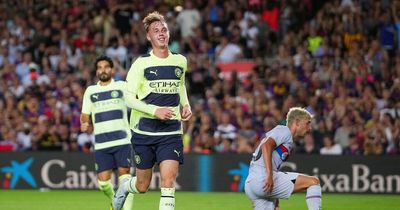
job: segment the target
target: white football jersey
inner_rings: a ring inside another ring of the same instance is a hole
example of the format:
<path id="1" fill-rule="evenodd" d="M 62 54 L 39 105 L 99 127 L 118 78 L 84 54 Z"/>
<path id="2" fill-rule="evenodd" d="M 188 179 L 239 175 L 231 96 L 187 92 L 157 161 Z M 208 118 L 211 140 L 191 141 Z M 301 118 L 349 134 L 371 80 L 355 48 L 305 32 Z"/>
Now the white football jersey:
<path id="1" fill-rule="evenodd" d="M 279 125 L 266 133 L 266 136 L 261 142 L 253 154 L 253 157 L 250 165 L 254 165 L 261 166 L 265 168 L 265 164 L 262 155 L 262 150 L 261 148 L 263 144 L 271 138 L 275 140 L 277 146 L 272 153 L 272 169 L 277 172 L 283 161 L 286 161 L 290 154 L 293 147 L 293 139 L 290 130 L 287 126 Z"/>

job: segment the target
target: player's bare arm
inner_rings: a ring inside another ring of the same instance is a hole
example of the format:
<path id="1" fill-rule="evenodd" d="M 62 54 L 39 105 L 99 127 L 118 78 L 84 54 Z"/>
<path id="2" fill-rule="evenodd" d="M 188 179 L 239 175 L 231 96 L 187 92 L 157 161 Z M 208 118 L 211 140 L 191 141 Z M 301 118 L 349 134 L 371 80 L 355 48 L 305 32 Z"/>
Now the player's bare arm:
<path id="1" fill-rule="evenodd" d="M 271 192 L 273 188 L 273 178 L 272 159 L 272 153 L 276 146 L 276 144 L 275 140 L 269 137 L 269 138 L 264 144 L 261 149 L 262 149 L 263 159 L 266 167 L 267 173 L 267 174 L 263 189 L 266 192 Z"/>
<path id="2" fill-rule="evenodd" d="M 82 132 L 86 132 L 90 124 L 89 121 L 90 123 L 90 115 L 82 113 L 80 118 L 81 126 L 81 130 Z"/>

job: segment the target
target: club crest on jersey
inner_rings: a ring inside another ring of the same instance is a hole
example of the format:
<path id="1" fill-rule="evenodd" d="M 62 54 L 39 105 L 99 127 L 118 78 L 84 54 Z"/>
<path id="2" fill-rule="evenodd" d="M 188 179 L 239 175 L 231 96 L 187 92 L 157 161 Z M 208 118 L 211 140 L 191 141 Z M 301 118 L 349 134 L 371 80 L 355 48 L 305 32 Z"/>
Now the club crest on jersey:
<path id="1" fill-rule="evenodd" d="M 111 96 L 112 98 L 116 98 L 120 96 L 119 95 L 118 91 L 115 90 L 111 92 Z"/>
<path id="2" fill-rule="evenodd" d="M 183 70 L 179 68 L 175 68 L 175 74 L 177 78 L 181 78 L 182 74 L 183 74 Z"/>
<path id="3" fill-rule="evenodd" d="M 136 164 L 140 164 L 141 163 L 141 159 L 139 155 L 134 155 L 134 159 Z"/>

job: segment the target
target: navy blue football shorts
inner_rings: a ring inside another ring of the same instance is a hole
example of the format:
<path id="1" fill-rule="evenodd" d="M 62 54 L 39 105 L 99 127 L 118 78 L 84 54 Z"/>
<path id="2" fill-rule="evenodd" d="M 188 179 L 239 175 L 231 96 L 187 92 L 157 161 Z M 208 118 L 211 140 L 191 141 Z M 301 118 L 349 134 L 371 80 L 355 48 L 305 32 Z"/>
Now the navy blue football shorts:
<path id="1" fill-rule="evenodd" d="M 155 136 L 151 136 L 133 133 L 131 141 L 133 146 L 134 157 L 134 161 L 136 168 L 144 170 L 149 169 L 153 167 L 156 162 L 159 165 L 162 161 L 167 160 L 175 160 L 182 164 L 184 159 L 183 156 L 183 150 L 182 135 Z"/>
<path id="2" fill-rule="evenodd" d="M 124 145 L 98 150 L 94 151 L 96 171 L 98 173 L 108 170 L 116 169 L 120 167 L 123 168 L 129 168 L 132 166 L 131 161 L 132 152 L 132 148 L 130 144 L 126 144 L 128 145 Z"/>

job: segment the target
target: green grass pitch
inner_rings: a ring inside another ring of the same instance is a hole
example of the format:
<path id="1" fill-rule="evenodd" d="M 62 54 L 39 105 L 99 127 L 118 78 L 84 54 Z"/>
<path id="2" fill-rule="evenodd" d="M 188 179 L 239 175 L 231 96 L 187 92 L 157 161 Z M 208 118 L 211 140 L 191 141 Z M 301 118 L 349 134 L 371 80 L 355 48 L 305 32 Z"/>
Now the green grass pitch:
<path id="1" fill-rule="evenodd" d="M 0 209 L 3 210 L 109 210 L 109 203 L 104 195 L 99 191 L 81 191 L 69 190 L 63 191 L 53 190 L 46 192 L 41 192 L 37 190 L 0 190 Z M 243 193 L 209 193 L 187 192 L 176 192 L 176 210 L 250 210 L 251 206 L 250 202 Z M 343 194 L 323 194 L 323 209 L 332 210 L 377 210 L 381 209 L 388 210 L 400 210 L 400 195 L 365 195 Z M 135 196 L 135 209 L 140 210 L 158 210 L 159 192 L 154 191 Z M 288 200 L 281 200 L 280 210 L 298 210 L 307 209 L 304 198 L 306 194 L 295 194 Z"/>

